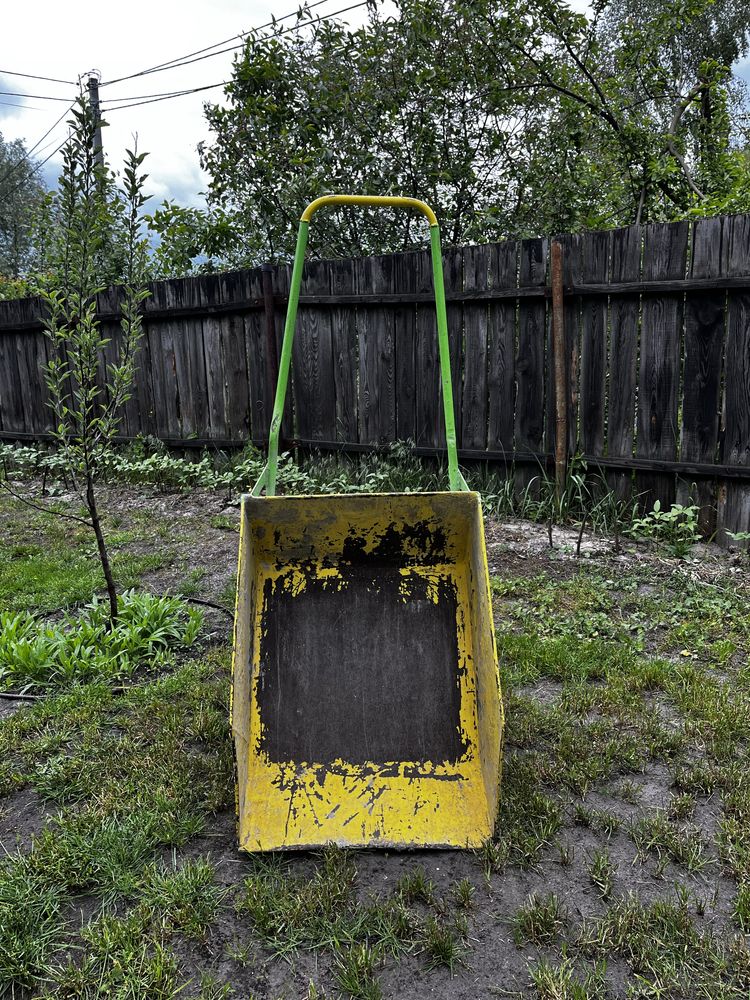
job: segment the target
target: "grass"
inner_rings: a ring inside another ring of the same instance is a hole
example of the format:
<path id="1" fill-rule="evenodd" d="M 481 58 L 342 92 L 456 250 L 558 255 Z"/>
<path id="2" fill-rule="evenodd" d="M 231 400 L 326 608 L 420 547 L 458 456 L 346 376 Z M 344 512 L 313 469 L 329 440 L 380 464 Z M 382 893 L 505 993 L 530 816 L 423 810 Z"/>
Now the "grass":
<path id="1" fill-rule="evenodd" d="M 89 529 L 70 521 L 32 511 L 0 492 L 0 525 L 3 541 L 3 557 L 0 561 L 0 611 L 45 613 L 89 602 L 95 593 L 103 591 L 104 583 L 92 533 Z M 172 562 L 173 556 L 168 548 L 150 552 L 137 552 L 137 544 L 145 538 L 146 527 L 138 526 L 128 531 L 110 531 L 109 538 L 113 572 L 120 588 L 127 589 L 137 586 L 144 574 L 157 570 Z"/>
<path id="2" fill-rule="evenodd" d="M 608 900 L 612 894 L 616 866 L 612 863 L 608 850 L 596 850 L 593 854 L 589 868 L 589 877 L 603 899 Z"/>
<path id="3" fill-rule="evenodd" d="M 622 564 L 593 559 L 580 568 L 555 560 L 524 577 L 506 569 L 492 580 L 507 720 L 501 806 L 495 835 L 474 856 L 474 875 L 457 854 L 383 863 L 393 880 L 377 882 L 357 853 L 330 848 L 311 856 L 266 856 L 219 869 L 197 837 L 213 831 L 213 813 L 233 806 L 232 756 L 227 721 L 228 650 L 217 647 L 188 662 L 157 663 L 158 677 L 136 669 L 127 691 L 115 695 L 101 677 L 55 694 L 0 722 L 0 790 L 11 818 L 18 793 L 38 796 L 48 814 L 30 849 L 12 850 L 0 861 L 0 995 L 132 999 L 228 996 L 231 967 L 242 984 L 233 995 L 267 995 L 248 982 L 268 957 L 314 952 L 314 983 L 296 983 L 292 995 L 376 998 L 388 994 L 385 977 L 423 977 L 424 994 L 472 989 L 479 996 L 488 941 L 508 970 L 499 986 L 545 1000 L 599 1000 L 629 989 L 633 998 L 738 1000 L 750 991 L 750 960 L 742 934 L 750 933 L 750 668 L 750 590 L 743 576 L 709 578 L 679 563 L 645 558 Z M 0 608 L 63 618 L 63 609 L 88 601 L 100 584 L 87 534 L 0 500 Z M 111 525 L 122 579 L 174 561 L 162 523 L 149 523 L 148 513 Z M 375 462 L 359 472 L 320 463 L 295 472 L 335 489 L 348 477 L 363 489 L 377 479 L 409 489 L 418 476 L 405 460 L 395 471 Z M 219 515 L 210 530 L 233 530 L 234 519 Z M 188 589 L 201 585 L 197 571 L 182 581 Z M 520 949 L 501 938 L 510 925 Z M 185 954 L 196 971 L 186 982 Z M 704 823 L 709 796 L 714 826 Z M 522 885 L 521 897 L 505 890 Z"/>
<path id="4" fill-rule="evenodd" d="M 529 942 L 538 945 L 549 944 L 562 932 L 568 921 L 568 914 L 555 893 L 543 896 L 534 894 L 530 896 L 517 912 L 514 923 L 514 933 L 517 943 Z"/>

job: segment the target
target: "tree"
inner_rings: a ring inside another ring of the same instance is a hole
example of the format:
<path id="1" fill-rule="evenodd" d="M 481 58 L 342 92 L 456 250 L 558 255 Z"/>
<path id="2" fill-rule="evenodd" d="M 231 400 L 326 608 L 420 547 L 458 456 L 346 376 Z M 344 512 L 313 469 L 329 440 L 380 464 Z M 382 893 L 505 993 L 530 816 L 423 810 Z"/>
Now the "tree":
<path id="1" fill-rule="evenodd" d="M 35 244 L 35 219 L 45 196 L 45 188 L 38 176 L 38 167 L 28 154 L 22 141 L 5 142 L 0 133 L 0 277 L 12 281 L 22 278 L 33 264 L 37 248 Z"/>
<path id="2" fill-rule="evenodd" d="M 335 21 L 314 21 L 303 11 L 296 31 L 279 25 L 269 34 L 250 35 L 226 91 L 230 105 L 206 107 L 214 141 L 201 147 L 202 166 L 210 173 L 209 204 L 230 220 L 238 236 L 227 263 L 246 264 L 291 257 L 296 221 L 306 201 L 334 190 L 418 195 L 435 204 L 448 242 L 458 243 L 673 218 L 737 201 L 747 189 L 747 161 L 734 147 L 741 138 L 731 114 L 742 98 L 727 62 L 746 49 L 748 15 L 734 12 L 728 0 L 597 0 L 588 18 L 556 0 L 397 0 L 397 16 L 386 16 L 372 3 L 367 24 L 354 32 Z M 405 249 L 421 244 L 425 234 L 410 221 L 396 216 L 349 214 L 321 214 L 311 232 L 311 251 L 327 256 Z"/>
<path id="3" fill-rule="evenodd" d="M 367 26 L 352 32 L 337 21 L 312 22 L 304 30 L 250 36 L 227 89 L 230 107 L 208 106 L 207 115 L 215 140 L 201 149 L 202 166 L 212 175 L 208 201 L 230 213 L 242 238 L 236 262 L 289 258 L 293 245 L 293 230 L 305 203 L 330 190 L 419 196 L 430 202 L 440 214 L 448 241 L 459 242 L 501 234 L 505 230 L 502 207 L 518 137 L 513 118 L 520 112 L 517 94 L 505 101 L 495 92 L 492 107 L 485 101 L 490 68 L 477 38 L 481 28 L 468 3 L 433 0 L 399 0 L 399 17 L 382 17 L 373 4 Z M 401 215 L 350 213 L 344 210 L 318 217 L 311 233 L 311 250 L 327 256 L 411 248 L 424 243 L 423 229 Z"/>
<path id="4" fill-rule="evenodd" d="M 47 367 L 46 377 L 55 424 L 53 433 L 89 517 L 80 519 L 93 531 L 106 584 L 112 623 L 118 616 L 118 598 L 97 501 L 96 480 L 103 459 L 117 431 L 120 411 L 131 392 L 142 325 L 140 306 L 148 294 L 144 286 L 147 264 L 147 244 L 142 235 L 140 215 L 144 202 L 143 185 L 147 175 L 138 173 L 146 155 L 127 151 L 120 192 L 106 167 L 97 163 L 94 153 L 95 121 L 89 107 L 81 101 L 73 112 L 72 133 L 63 150 L 63 169 L 53 207 L 54 225 L 46 252 L 49 270 L 42 280 L 42 297 L 47 307 L 45 326 L 54 354 Z M 114 223 L 121 235 L 123 285 L 121 311 L 121 337 L 115 361 L 103 365 L 103 351 L 108 342 L 103 336 L 96 314 L 98 293 L 104 290 L 102 260 L 106 260 Z"/>

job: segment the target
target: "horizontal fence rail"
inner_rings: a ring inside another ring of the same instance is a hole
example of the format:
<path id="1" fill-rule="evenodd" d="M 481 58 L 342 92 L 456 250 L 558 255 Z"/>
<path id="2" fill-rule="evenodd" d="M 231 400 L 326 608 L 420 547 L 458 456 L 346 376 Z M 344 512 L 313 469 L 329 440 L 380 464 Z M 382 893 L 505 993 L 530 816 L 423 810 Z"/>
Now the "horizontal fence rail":
<path id="1" fill-rule="evenodd" d="M 565 453 L 582 455 L 621 497 L 637 497 L 644 508 L 695 499 L 701 507 L 701 526 L 707 534 L 750 530 L 750 216 L 735 216 L 561 236 L 565 364 L 554 366 L 549 240 L 537 239 L 445 250 L 444 265 L 458 442 L 462 459 L 493 461 L 524 489 L 554 464 L 557 427 L 555 392 L 564 392 Z M 310 261 L 306 264 L 283 436 L 288 445 L 364 452 L 403 438 L 413 440 L 420 455 L 442 455 L 445 446 L 429 253 L 417 252 L 352 260 Z M 270 267 L 154 283 L 143 307 L 144 331 L 134 392 L 124 408 L 120 430 L 124 440 L 147 434 L 179 447 L 235 447 L 267 437 L 289 279 L 287 267 Z M 37 299 L 0 302 L 0 439 L 26 441 L 49 437 L 50 419 L 43 370 L 51 355 Z M 120 336 L 117 288 L 99 297 L 98 314 L 108 341 L 101 367 L 115 359 Z"/>

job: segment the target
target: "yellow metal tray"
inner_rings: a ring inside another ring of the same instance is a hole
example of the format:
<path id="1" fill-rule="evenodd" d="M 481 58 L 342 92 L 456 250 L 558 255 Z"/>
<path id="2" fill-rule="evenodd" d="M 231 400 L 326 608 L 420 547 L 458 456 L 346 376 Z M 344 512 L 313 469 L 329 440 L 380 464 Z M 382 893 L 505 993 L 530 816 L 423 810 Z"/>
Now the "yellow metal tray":
<path id="1" fill-rule="evenodd" d="M 446 493 L 244 497 L 242 508 L 231 709 L 237 772 L 237 804 L 240 848 L 249 851 L 315 847 L 331 842 L 346 846 L 477 847 L 492 833 L 497 811 L 501 760 L 502 710 L 481 509 L 478 493 Z"/>

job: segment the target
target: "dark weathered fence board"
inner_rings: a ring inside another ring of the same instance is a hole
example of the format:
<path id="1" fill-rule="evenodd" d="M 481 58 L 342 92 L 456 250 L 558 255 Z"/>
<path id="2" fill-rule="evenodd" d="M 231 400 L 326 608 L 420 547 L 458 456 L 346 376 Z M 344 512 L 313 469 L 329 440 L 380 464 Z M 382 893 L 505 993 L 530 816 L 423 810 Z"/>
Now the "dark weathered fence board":
<path id="1" fill-rule="evenodd" d="M 331 312 L 332 349 L 334 370 L 333 377 L 335 397 L 335 439 L 341 441 L 358 442 L 358 391 L 357 387 L 359 362 L 358 349 L 357 311 L 353 305 L 335 306 Z M 354 260 L 340 260 L 331 267 L 331 291 L 333 295 L 353 293 L 355 276 Z"/>
<path id="2" fill-rule="evenodd" d="M 545 401 L 544 366 L 546 327 L 546 309 L 544 303 L 522 300 L 519 309 L 518 351 L 516 362 L 517 396 L 515 420 L 515 451 L 541 452 L 544 448 Z M 520 245 L 520 284 L 544 286 L 546 279 L 547 241 L 543 239 L 523 240 Z M 540 470 L 531 466 L 517 469 L 515 478 L 516 488 L 520 493 L 540 477 Z"/>
<path id="3" fill-rule="evenodd" d="M 331 436 L 331 430 L 335 425 L 335 396 L 333 391 L 333 355 L 330 311 L 320 307 L 311 307 L 301 311 L 298 319 L 293 352 L 293 375 L 295 391 L 297 431 L 300 437 L 309 440 L 322 440 Z M 312 293 L 324 293 L 330 291 L 330 264 L 325 261 L 309 261 L 306 265 L 303 280 L 303 289 Z"/>
<path id="4" fill-rule="evenodd" d="M 566 351 L 567 401 L 568 451 L 573 455 L 579 448 L 579 436 L 580 359 L 582 299 L 579 294 L 565 296 L 564 302 L 564 324 Z M 567 286 L 577 286 L 583 282 L 582 235 L 567 235 L 560 238 L 563 249 L 563 283 Z M 550 390 L 551 404 L 548 408 L 548 426 L 553 430 L 550 435 L 554 449 L 554 380 L 550 380 Z M 550 340 L 549 356 L 552 357 Z"/>
<path id="5" fill-rule="evenodd" d="M 421 375 L 418 365 L 416 345 L 416 306 L 410 302 L 401 302 L 394 307 L 394 333 L 396 368 L 396 432 L 398 440 L 417 440 L 417 383 Z M 416 291 L 421 253 L 409 253 L 396 256 L 394 267 L 394 284 L 400 294 L 408 295 Z"/>
<path id="6" fill-rule="evenodd" d="M 638 456 L 671 460 L 676 459 L 677 443 L 678 396 L 680 369 L 680 331 L 682 319 L 682 301 L 680 295 L 660 295 L 644 298 L 642 312 L 638 408 L 638 436 L 636 450 Z M 684 277 L 689 225 L 685 223 L 657 224 L 644 227 L 643 277 L 647 280 L 657 277 L 675 278 Z M 668 508 L 675 500 L 674 477 L 642 472 L 636 476 L 636 485 L 642 507 L 649 511 L 657 498 Z"/>
<path id="7" fill-rule="evenodd" d="M 703 463 L 717 460 L 726 293 L 721 292 L 686 295 L 684 333 L 684 366 L 680 460 Z M 724 219 L 696 220 L 694 224 L 690 274 L 696 278 L 719 277 L 726 269 L 723 256 L 725 241 L 723 237 Z M 704 480 L 691 484 L 688 480 L 677 481 L 677 499 L 684 504 L 693 499 L 701 507 L 700 526 L 705 535 L 713 534 L 716 527 L 716 481 Z"/>
<path id="8" fill-rule="evenodd" d="M 202 320 L 202 331 L 206 384 L 206 425 L 207 436 L 211 439 L 231 438 L 229 427 L 229 401 L 225 393 L 226 383 L 222 330 L 223 320 L 222 315 L 209 310 L 222 303 L 222 291 L 219 276 L 208 276 L 201 283 L 199 289 L 200 303 L 208 309 Z"/>
<path id="9" fill-rule="evenodd" d="M 609 409 L 607 435 L 608 455 L 615 458 L 632 458 L 635 432 L 637 352 L 640 302 L 632 297 L 613 294 L 610 301 Z M 611 253 L 611 283 L 615 285 L 638 280 L 640 272 L 642 228 L 634 225 L 613 231 Z M 621 500 L 630 497 L 632 486 L 632 473 L 609 472 L 607 476 L 608 483 Z"/>
<path id="10" fill-rule="evenodd" d="M 464 316 L 463 303 L 453 302 L 449 300 L 446 305 L 453 404 L 455 427 L 458 444 L 462 442 L 462 391 L 463 347 L 464 331 L 463 322 Z M 446 295 L 460 294 L 463 290 L 463 251 L 458 248 L 449 248 L 443 255 L 443 267 Z M 439 440 L 442 446 L 445 442 L 445 434 L 444 419 L 440 419 L 441 430 Z M 441 418 L 443 413 L 443 395 L 441 382 L 439 396 Z"/>
<path id="11" fill-rule="evenodd" d="M 462 404 L 462 427 L 461 444 L 463 448 L 484 449 L 487 444 L 487 391 L 488 303 L 484 301 L 464 303 L 464 351 Z M 464 290 L 483 290 L 488 287 L 489 269 L 489 247 L 465 247 L 463 256 Z"/>
<path id="12" fill-rule="evenodd" d="M 417 430 L 416 444 L 427 447 L 437 447 L 445 441 L 444 433 L 435 306 L 433 300 L 417 306 L 416 325 Z M 433 288 L 432 268 L 429 254 L 423 253 L 418 256 L 417 291 L 432 292 Z"/>
<path id="13" fill-rule="evenodd" d="M 394 319 L 393 311 L 384 307 L 361 311 L 358 316 L 359 383 L 359 440 L 364 443 L 389 444 L 396 438 L 396 384 L 395 365 L 396 361 Z M 378 292 L 390 287 L 393 279 L 394 257 L 386 256 L 381 258 L 369 257 L 357 262 L 355 269 L 357 288 L 362 291 L 372 290 Z"/>
<path id="14" fill-rule="evenodd" d="M 587 453 L 602 454 L 604 449 L 605 431 L 605 389 L 607 354 L 607 303 L 600 299 L 584 298 L 582 303 L 580 381 L 580 440 L 583 451 Z M 610 234 L 605 232 L 584 233 L 581 240 L 582 262 L 583 282 L 606 282 L 609 268 Z"/>
<path id="15" fill-rule="evenodd" d="M 226 404 L 225 424 L 227 431 L 227 438 L 231 440 L 246 440 L 257 432 L 259 436 L 267 431 L 273 402 L 274 379 L 272 374 L 270 381 L 271 397 L 266 400 L 268 389 L 264 394 L 264 409 L 256 416 L 253 410 L 253 398 L 250 387 L 246 345 L 250 316 L 226 314 L 220 317 L 220 332 L 224 381 L 223 391 Z M 219 298 L 223 305 L 230 302 L 237 279 L 228 283 L 223 275 L 219 275 Z M 256 271 L 241 276 L 241 283 L 251 294 L 260 282 Z M 268 363 L 264 355 L 263 368 Z"/>
<path id="16" fill-rule="evenodd" d="M 491 450 L 512 454 L 514 449 L 514 417 L 516 406 L 515 356 L 516 352 L 516 304 L 513 300 L 505 302 L 490 302 L 488 316 L 489 332 L 488 355 L 488 420 L 487 447 Z M 489 281 L 493 290 L 514 288 L 517 284 L 517 244 L 513 241 L 490 247 L 489 264 Z"/>
<path id="17" fill-rule="evenodd" d="M 724 418 L 724 439 L 723 462 L 732 465 L 750 466 L 750 293 L 731 291 L 728 297 Z M 718 516 L 718 523 L 724 538 L 726 532 L 745 532 L 750 530 L 750 482 L 727 481 L 721 488 Z M 727 269 L 730 275 L 747 274 L 750 270 L 750 216 L 737 216 L 728 220 Z"/>

